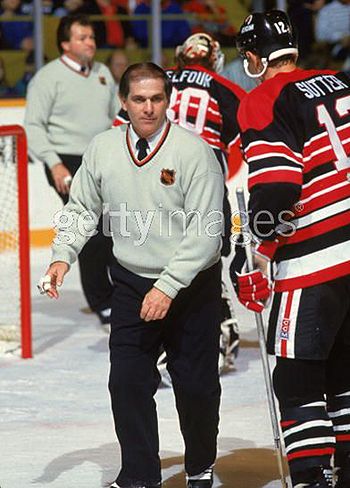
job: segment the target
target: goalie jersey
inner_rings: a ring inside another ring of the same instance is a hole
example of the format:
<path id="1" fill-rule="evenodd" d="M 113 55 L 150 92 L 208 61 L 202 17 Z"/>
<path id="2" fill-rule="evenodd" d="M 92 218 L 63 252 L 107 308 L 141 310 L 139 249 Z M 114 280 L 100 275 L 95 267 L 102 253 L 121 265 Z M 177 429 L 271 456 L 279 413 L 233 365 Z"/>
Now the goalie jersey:
<path id="1" fill-rule="evenodd" d="M 237 112 L 240 101 L 247 93 L 237 85 L 222 77 L 216 73 L 199 65 L 190 65 L 185 67 L 180 71 L 175 68 L 167 69 L 166 72 L 172 83 L 173 88 L 170 101 L 169 109 L 167 114 L 170 120 L 183 127 L 196 133 L 208 143 L 216 152 L 221 151 L 226 154 L 233 145 L 238 144 L 239 138 L 239 129 L 237 121 Z"/>
<path id="2" fill-rule="evenodd" d="M 276 264 L 275 291 L 285 291 L 308 287 L 350 274 L 350 80 L 346 74 L 327 71 L 308 71 L 296 69 L 288 73 L 280 73 L 263 83 L 249 94 L 241 104 L 238 115 L 244 152 L 249 169 L 248 183 L 250 194 L 250 226 L 259 239 L 267 240 L 261 244 Z M 264 217 L 266 226 L 258 226 Z"/>

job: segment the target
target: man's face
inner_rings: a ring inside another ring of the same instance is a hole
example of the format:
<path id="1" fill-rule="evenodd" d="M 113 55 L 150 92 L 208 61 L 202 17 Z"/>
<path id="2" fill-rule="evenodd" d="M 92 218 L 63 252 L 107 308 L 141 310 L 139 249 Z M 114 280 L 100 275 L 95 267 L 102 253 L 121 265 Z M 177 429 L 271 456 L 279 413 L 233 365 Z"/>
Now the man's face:
<path id="1" fill-rule="evenodd" d="M 62 42 L 62 47 L 64 51 L 64 54 L 68 55 L 70 58 L 79 63 L 84 65 L 89 63 L 93 60 L 96 50 L 95 38 L 93 30 L 91 26 L 83 26 L 77 23 L 73 23 L 71 27 L 70 34 L 70 40 L 68 41 Z"/>
<path id="2" fill-rule="evenodd" d="M 140 137 L 147 138 L 154 134 L 161 126 L 165 120 L 166 116 L 166 111 L 169 104 L 164 87 L 164 81 L 159 78 L 146 78 L 137 80 L 130 81 L 130 90 L 127 98 L 121 100 L 122 106 L 128 113 L 130 121 L 135 131 Z"/>

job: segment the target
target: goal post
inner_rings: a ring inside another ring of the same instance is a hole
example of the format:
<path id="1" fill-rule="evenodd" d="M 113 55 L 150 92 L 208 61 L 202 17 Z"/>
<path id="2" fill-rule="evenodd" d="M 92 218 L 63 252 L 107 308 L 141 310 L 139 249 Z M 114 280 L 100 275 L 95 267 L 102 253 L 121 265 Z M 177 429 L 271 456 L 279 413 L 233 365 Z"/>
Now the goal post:
<path id="1" fill-rule="evenodd" d="M 0 126 L 0 343 L 9 345 L 8 350 L 15 349 L 16 345 L 20 344 L 22 358 L 32 358 L 31 309 L 30 257 L 29 226 L 28 197 L 28 165 L 26 136 L 23 128 L 18 125 Z M 0 348 L 6 352 L 6 347 Z"/>

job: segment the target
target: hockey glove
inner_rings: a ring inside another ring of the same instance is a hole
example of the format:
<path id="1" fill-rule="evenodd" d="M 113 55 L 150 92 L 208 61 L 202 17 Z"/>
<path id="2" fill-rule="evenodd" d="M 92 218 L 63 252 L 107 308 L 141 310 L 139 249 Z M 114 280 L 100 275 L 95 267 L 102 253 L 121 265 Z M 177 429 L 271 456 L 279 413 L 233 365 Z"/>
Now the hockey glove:
<path id="1" fill-rule="evenodd" d="M 270 297 L 271 291 L 268 279 L 266 277 L 260 270 L 253 270 L 252 272 L 241 274 L 237 274 L 237 279 L 234 285 L 239 302 L 248 309 L 255 312 L 260 313 L 264 310 L 265 307 L 264 302 Z"/>
<path id="2" fill-rule="evenodd" d="M 268 299 L 271 293 L 271 289 L 270 284 L 267 278 L 261 271 L 257 269 L 247 273 L 242 272 L 245 266 L 246 260 L 246 251 L 240 240 L 238 240 L 235 249 L 235 255 L 230 267 L 230 275 L 234 289 L 241 304 L 250 310 L 251 310 L 260 314 L 265 307 L 264 302 Z"/>

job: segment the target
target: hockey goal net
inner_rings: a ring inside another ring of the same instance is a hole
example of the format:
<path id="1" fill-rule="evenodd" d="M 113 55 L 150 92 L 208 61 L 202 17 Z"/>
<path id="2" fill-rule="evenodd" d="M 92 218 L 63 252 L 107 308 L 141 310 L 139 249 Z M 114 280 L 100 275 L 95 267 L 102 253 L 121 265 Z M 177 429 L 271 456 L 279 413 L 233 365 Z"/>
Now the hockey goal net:
<path id="1" fill-rule="evenodd" d="M 32 357 L 31 336 L 30 267 L 29 262 L 29 234 L 28 201 L 27 154 L 26 136 L 23 128 L 16 125 L 11 126 L 0 126 L 0 353 L 18 350 L 20 346 L 23 359 Z"/>

